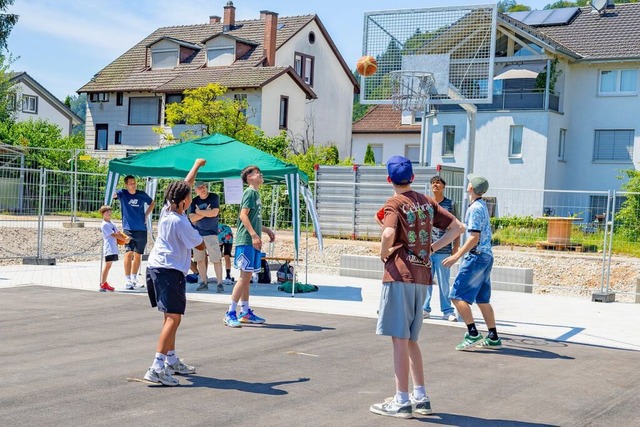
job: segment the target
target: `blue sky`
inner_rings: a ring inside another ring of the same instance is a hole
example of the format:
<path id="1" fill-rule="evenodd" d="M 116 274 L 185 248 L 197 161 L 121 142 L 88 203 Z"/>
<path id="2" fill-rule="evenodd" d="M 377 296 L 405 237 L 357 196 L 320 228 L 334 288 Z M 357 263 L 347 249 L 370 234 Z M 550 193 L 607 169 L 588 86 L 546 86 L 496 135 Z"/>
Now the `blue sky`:
<path id="1" fill-rule="evenodd" d="M 62 101 L 68 94 L 72 95 L 96 73 L 157 28 L 165 26 L 207 23 L 210 15 L 223 16 L 223 8 L 227 0 L 38 0 L 15 0 L 15 4 L 7 10 L 20 15 L 18 23 L 14 28 L 8 41 L 8 48 L 14 57 L 19 57 L 12 66 L 13 70 L 27 72 Z M 429 0 L 425 1 L 407 0 L 382 1 L 346 0 L 297 1 L 289 0 L 235 0 L 236 19 L 258 19 L 260 10 L 271 10 L 283 16 L 318 14 L 349 66 L 353 68 L 362 51 L 362 27 L 365 12 L 379 10 L 436 7 L 445 5 L 484 4 L 489 2 L 459 0 L 450 2 L 442 0 Z M 545 0 L 521 1 L 535 9 L 541 9 L 551 1 Z"/>

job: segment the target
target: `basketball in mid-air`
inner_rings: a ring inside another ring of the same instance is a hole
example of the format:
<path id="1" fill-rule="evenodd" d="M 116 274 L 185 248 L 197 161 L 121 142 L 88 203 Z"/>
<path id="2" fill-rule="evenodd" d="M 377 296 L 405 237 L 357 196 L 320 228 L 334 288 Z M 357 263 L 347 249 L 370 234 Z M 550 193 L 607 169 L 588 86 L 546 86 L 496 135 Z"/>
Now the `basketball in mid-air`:
<path id="1" fill-rule="evenodd" d="M 377 70 L 378 65 L 376 60 L 373 56 L 365 55 L 360 58 L 357 62 L 356 69 L 359 74 L 366 77 L 373 75 Z"/>

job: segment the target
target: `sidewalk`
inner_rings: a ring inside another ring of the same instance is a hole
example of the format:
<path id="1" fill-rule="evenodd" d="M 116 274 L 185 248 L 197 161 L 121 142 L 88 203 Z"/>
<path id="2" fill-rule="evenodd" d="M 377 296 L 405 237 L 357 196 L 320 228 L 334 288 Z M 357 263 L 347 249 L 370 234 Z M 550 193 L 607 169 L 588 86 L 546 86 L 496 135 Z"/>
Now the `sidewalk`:
<path id="1" fill-rule="evenodd" d="M 499 333 L 566 342 L 640 351 L 640 304 L 612 303 L 596 303 L 583 298 L 528 294 L 502 291 L 493 291 L 492 298 Z M 253 284 L 251 290 L 251 305 L 256 308 L 272 308 L 314 313 L 376 318 L 381 284 L 379 280 L 364 279 L 323 274 L 309 274 L 308 283 L 319 286 L 319 292 L 292 295 L 277 290 L 277 284 Z M 101 264 L 94 262 L 79 262 L 47 266 L 20 265 L 0 266 L 0 288 L 34 285 L 97 291 Z M 216 294 L 214 285 L 209 292 L 195 292 L 196 284 L 187 284 L 187 300 L 216 303 L 215 313 L 221 320 L 228 305 L 231 287 L 226 285 L 225 294 Z M 124 276 L 122 270 L 122 262 L 117 262 L 111 269 L 110 282 L 119 292 L 146 298 L 146 290 L 124 291 Z M 438 291 L 436 286 L 432 300 L 435 304 L 432 319 L 425 320 L 425 324 L 444 325 L 459 329 L 461 335 L 465 324 L 461 322 L 453 323 L 438 319 Z M 481 329 L 485 329 L 478 309 L 474 306 L 474 315 Z M 300 282 L 304 282 L 304 271 L 297 276 Z M 144 262 L 140 272 L 146 268 Z M 232 274 L 237 278 L 238 272 Z"/>

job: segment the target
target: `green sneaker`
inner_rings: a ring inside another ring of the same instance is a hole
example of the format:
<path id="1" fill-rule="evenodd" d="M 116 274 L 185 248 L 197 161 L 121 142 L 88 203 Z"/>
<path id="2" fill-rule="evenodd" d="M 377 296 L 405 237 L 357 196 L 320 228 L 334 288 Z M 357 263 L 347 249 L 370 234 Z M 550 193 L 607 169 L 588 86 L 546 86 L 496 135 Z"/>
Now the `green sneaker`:
<path id="1" fill-rule="evenodd" d="M 477 336 L 471 336 L 468 332 L 466 333 L 465 333 L 463 341 L 454 348 L 457 350 L 466 350 L 473 349 L 478 343 L 482 341 L 483 337 L 479 332 Z"/>
<path id="2" fill-rule="evenodd" d="M 482 349 L 500 349 L 502 346 L 502 342 L 500 338 L 496 339 L 498 340 L 493 340 L 488 337 L 486 337 L 477 344 L 476 347 Z"/>

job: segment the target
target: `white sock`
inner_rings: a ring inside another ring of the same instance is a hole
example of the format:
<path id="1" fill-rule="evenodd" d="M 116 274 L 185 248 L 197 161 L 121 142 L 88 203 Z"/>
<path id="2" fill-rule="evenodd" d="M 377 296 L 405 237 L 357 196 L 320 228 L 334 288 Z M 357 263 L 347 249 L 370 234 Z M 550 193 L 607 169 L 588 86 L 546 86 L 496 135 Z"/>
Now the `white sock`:
<path id="1" fill-rule="evenodd" d="M 167 356 L 161 353 L 156 353 L 152 366 L 152 367 L 156 372 L 160 372 L 164 368 L 164 364 L 166 360 Z"/>
<path id="2" fill-rule="evenodd" d="M 240 311 L 242 313 L 247 313 L 249 309 L 249 302 L 247 301 L 239 301 Z"/>
<path id="3" fill-rule="evenodd" d="M 422 386 L 416 386 L 414 387 L 413 396 L 416 400 L 420 400 L 426 397 L 426 393 L 424 385 Z"/>
<path id="4" fill-rule="evenodd" d="M 178 360 L 178 358 L 175 352 L 175 350 L 169 350 L 167 353 L 167 361 L 170 365 L 174 365 Z"/>
<path id="5" fill-rule="evenodd" d="M 135 273 L 131 275 L 131 281 L 135 283 L 137 283 L 137 273 Z"/>
<path id="6" fill-rule="evenodd" d="M 229 312 L 236 311 L 238 303 L 237 302 L 232 300 L 229 305 L 229 309 L 228 310 Z"/>
<path id="7" fill-rule="evenodd" d="M 127 280 L 131 282 L 135 282 L 136 281 L 136 277 L 135 274 L 132 274 L 127 276 Z"/>
<path id="8" fill-rule="evenodd" d="M 406 392 L 397 391 L 396 394 L 395 398 L 396 402 L 400 403 L 401 404 L 407 403 L 409 400 L 409 394 L 410 393 Z"/>

